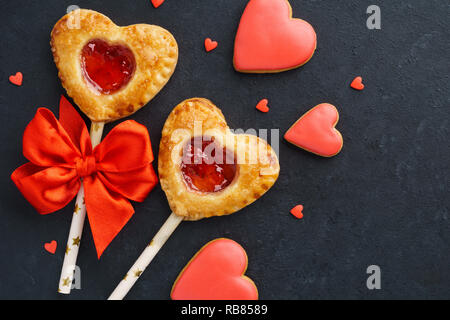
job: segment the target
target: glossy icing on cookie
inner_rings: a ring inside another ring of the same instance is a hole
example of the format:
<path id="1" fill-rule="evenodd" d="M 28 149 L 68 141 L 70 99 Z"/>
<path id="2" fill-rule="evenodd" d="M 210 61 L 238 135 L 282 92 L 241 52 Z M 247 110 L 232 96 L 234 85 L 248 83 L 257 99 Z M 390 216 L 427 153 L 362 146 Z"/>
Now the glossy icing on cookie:
<path id="1" fill-rule="evenodd" d="M 174 283 L 171 294 L 172 300 L 258 300 L 258 291 L 253 281 L 244 275 L 248 264 L 248 260 L 246 252 L 239 244 L 232 240 L 221 238 L 212 241 L 205 245 L 191 260 L 182 271 Z"/>
<path id="2" fill-rule="evenodd" d="M 288 1 L 284 0 L 250 0 L 242 16 L 235 40 L 234 61 L 234 66 L 237 71 L 254 73 L 279 72 L 299 67 L 307 62 L 313 55 L 316 48 L 316 34 L 312 26 L 304 20 L 292 18 L 292 10 Z"/>
<path id="3" fill-rule="evenodd" d="M 313 108 L 300 118 L 287 132 L 284 137 L 289 142 L 303 149 L 321 156 L 327 157 L 331 157 L 339 153 L 343 146 L 343 138 L 339 131 L 335 129 L 335 126 L 339 120 L 339 114 L 335 106 L 327 103 L 323 103 Z"/>

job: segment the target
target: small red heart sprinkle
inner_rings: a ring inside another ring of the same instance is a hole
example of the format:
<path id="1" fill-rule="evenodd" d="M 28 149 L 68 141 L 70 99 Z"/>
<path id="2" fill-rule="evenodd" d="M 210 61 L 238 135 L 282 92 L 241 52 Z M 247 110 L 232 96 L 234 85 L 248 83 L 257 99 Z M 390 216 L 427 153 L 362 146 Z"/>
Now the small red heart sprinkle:
<path id="1" fill-rule="evenodd" d="M 213 41 L 209 38 L 206 38 L 205 41 L 205 48 L 207 52 L 209 52 L 213 50 L 218 46 L 218 42 L 217 41 Z"/>
<path id="2" fill-rule="evenodd" d="M 256 109 L 264 113 L 265 113 L 269 112 L 268 101 L 267 99 L 264 99 L 262 100 L 257 104 Z"/>
<path id="3" fill-rule="evenodd" d="M 154 8 L 158 8 L 161 4 L 162 5 L 165 0 L 151 0 L 152 4 L 153 4 Z"/>
<path id="4" fill-rule="evenodd" d="M 57 242 L 54 240 L 49 243 L 45 243 L 44 246 L 45 250 L 52 254 L 54 254 L 56 252 L 57 246 Z"/>
<path id="5" fill-rule="evenodd" d="M 21 72 L 17 72 L 15 75 L 11 75 L 9 78 L 9 81 L 14 84 L 18 86 L 21 86 L 23 81 L 23 74 Z"/>
<path id="6" fill-rule="evenodd" d="M 294 215 L 296 218 L 301 219 L 304 217 L 302 212 L 304 207 L 302 206 L 304 205 L 298 205 L 296 206 L 290 211 L 292 215 Z"/>
<path id="7" fill-rule="evenodd" d="M 357 77 L 352 81 L 351 86 L 352 88 L 356 90 L 360 90 L 360 91 L 364 89 L 365 86 L 364 85 L 362 82 L 362 77 L 359 76 Z"/>

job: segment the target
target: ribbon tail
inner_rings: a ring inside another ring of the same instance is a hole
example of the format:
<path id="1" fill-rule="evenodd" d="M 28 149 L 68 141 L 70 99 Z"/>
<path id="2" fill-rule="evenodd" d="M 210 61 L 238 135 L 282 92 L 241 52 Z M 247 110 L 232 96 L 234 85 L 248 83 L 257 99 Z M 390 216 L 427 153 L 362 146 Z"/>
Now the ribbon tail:
<path id="1" fill-rule="evenodd" d="M 88 217 L 98 257 L 100 258 L 104 251 L 125 225 L 134 214 L 134 209 L 128 200 L 116 192 L 108 190 L 101 180 L 94 175 L 84 179 L 83 183 L 85 190 L 85 200 Z"/>

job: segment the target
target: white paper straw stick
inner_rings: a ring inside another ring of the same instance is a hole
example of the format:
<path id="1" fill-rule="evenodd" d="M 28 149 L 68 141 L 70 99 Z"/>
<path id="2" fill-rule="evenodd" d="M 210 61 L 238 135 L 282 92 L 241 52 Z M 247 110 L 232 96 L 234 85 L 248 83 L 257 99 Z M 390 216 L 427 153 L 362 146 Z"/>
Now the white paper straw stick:
<path id="1" fill-rule="evenodd" d="M 62 270 L 59 283 L 58 292 L 64 294 L 70 294 L 74 275 L 79 247 L 86 215 L 86 209 L 84 199 L 84 189 L 82 184 L 77 196 L 75 207 L 68 239 L 65 254 Z M 93 122 L 91 125 L 90 135 L 93 148 L 99 144 L 101 140 L 104 127 L 104 122 Z"/>
<path id="2" fill-rule="evenodd" d="M 176 214 L 172 213 L 158 232 L 125 276 L 108 299 L 109 300 L 122 300 L 133 286 L 140 276 L 145 270 L 159 251 L 163 246 L 178 226 L 183 221 L 183 217 L 177 216 Z"/>

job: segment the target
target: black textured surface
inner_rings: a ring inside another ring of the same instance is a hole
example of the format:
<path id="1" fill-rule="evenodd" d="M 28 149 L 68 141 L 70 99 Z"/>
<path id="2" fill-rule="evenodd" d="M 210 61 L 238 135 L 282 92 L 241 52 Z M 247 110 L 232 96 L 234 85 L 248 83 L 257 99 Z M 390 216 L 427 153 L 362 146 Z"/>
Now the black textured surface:
<path id="1" fill-rule="evenodd" d="M 300 69 L 274 75 L 248 75 L 235 72 L 232 66 L 233 42 L 238 22 L 247 1 L 168 0 L 158 9 L 153 8 L 149 0 L 117 1 L 78 1 L 77 5 L 102 12 L 119 24 L 149 23 L 163 26 L 174 34 L 180 46 L 179 65 L 170 83 L 150 104 L 131 118 L 149 127 L 155 153 L 158 148 L 162 126 L 171 109 L 183 99 L 196 96 L 210 98 L 222 109 L 231 128 L 280 128 L 282 135 L 298 117 L 318 103 L 329 102 L 338 106 L 341 117 L 338 127 L 345 139 L 343 152 L 333 159 L 322 159 L 280 141 L 281 176 L 273 189 L 259 201 L 232 216 L 183 223 L 175 233 L 130 293 L 128 299 L 167 299 L 173 282 L 181 269 L 201 246 L 214 238 L 229 237 L 245 247 L 249 256 L 248 274 L 257 284 L 261 299 L 376 298 L 450 298 L 449 127 L 450 96 L 449 79 L 450 26 L 448 2 L 439 0 L 379 1 L 291 1 L 294 16 L 310 21 L 318 35 L 318 48 L 312 60 Z M 74 1 L 58 0 L 34 1 L 2 1 L 0 13 L 1 28 L 0 53 L 0 129 L 1 135 L 0 182 L 0 298 L 77 299 L 106 299 L 170 213 L 164 194 L 158 186 L 143 204 L 135 204 L 136 213 L 98 262 L 89 228 L 86 224 L 78 262 L 82 272 L 82 290 L 74 290 L 71 296 L 61 296 L 56 293 L 74 203 L 59 212 L 41 217 L 23 198 L 8 177 L 25 160 L 21 153 L 23 131 L 39 106 L 47 106 L 56 113 L 59 97 L 63 93 L 49 49 L 49 34 L 54 24 Z M 366 288 L 366 268 L 373 263 L 382 268 L 382 290 L 370 291 Z M 382 13 L 382 30 L 366 29 L 366 7 L 378 3 Z M 367 87 L 362 93 L 350 89 L 349 84 L 356 75 L 362 75 Z M 298 202 L 305 206 L 305 220 L 296 220 L 288 212 Z M 261 114 L 253 108 L 261 98 L 269 98 L 271 110 L 269 114 Z M 207 36 L 219 41 L 219 47 L 207 55 L 202 43 Z M 7 78 L 17 71 L 24 72 L 24 86 L 14 87 Z M 43 250 L 43 243 L 55 239 L 60 244 L 54 257 Z"/>

